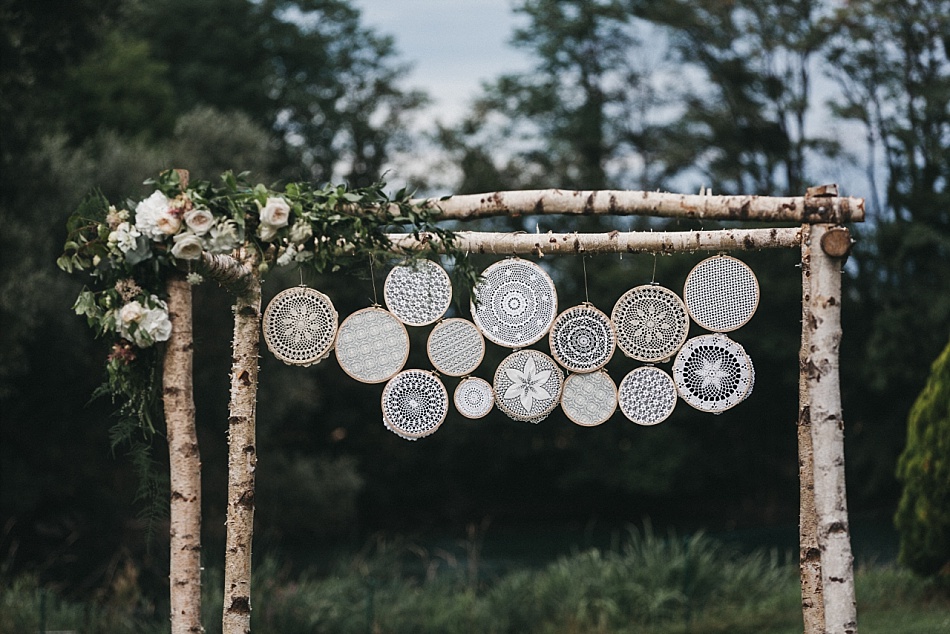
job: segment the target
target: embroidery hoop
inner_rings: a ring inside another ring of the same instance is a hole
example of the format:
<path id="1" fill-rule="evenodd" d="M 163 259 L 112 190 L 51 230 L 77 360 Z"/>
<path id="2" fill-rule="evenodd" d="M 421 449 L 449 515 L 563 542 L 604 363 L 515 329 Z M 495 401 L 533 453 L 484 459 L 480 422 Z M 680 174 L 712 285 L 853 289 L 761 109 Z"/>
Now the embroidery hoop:
<path id="1" fill-rule="evenodd" d="M 619 406 L 624 415 L 633 423 L 643 426 L 652 426 L 663 422 L 671 415 L 675 408 L 677 400 L 677 391 L 673 379 L 664 371 L 654 366 L 641 366 L 628 373 L 621 382 L 618 391 Z"/>
<path id="2" fill-rule="evenodd" d="M 463 416 L 470 419 L 480 419 L 487 415 L 495 405 L 494 393 L 491 385 L 483 379 L 476 377 L 469 377 L 462 380 L 456 388 L 453 395 L 453 401 L 458 412 Z M 477 402 L 472 402 L 472 397 L 478 398 Z"/>
<path id="3" fill-rule="evenodd" d="M 388 310 L 407 326 L 423 326 L 433 323 L 443 316 L 451 304 L 452 294 L 451 280 L 442 266 L 432 260 L 420 259 L 411 264 L 395 266 L 388 274 L 384 284 L 384 300 Z"/>
<path id="4" fill-rule="evenodd" d="M 749 266 L 734 257 L 725 255 L 717 255 L 703 260 L 692 269 L 686 278 L 683 297 L 686 308 L 694 322 L 705 329 L 714 332 L 731 332 L 746 324 L 756 312 L 760 298 L 760 289 L 756 276 Z"/>
<path id="5" fill-rule="evenodd" d="M 591 304 L 586 302 L 563 311 L 553 322 L 549 335 L 549 345 L 551 353 L 555 360 L 570 371 L 578 373 L 587 373 L 596 371 L 604 367 L 611 359 L 616 348 L 617 337 L 613 323 L 609 317 Z"/>
<path id="6" fill-rule="evenodd" d="M 388 381 L 381 394 L 381 405 L 384 425 L 395 434 L 407 440 L 415 440 L 432 434 L 439 428 L 446 418 L 448 410 L 448 394 L 442 382 L 432 373 L 424 370 L 410 369 L 398 373 Z"/>
<path id="7" fill-rule="evenodd" d="M 537 342 L 547 334 L 557 314 L 557 292 L 551 277 L 537 264 L 520 258 L 512 258 L 492 264 L 484 270 L 479 284 L 475 287 L 471 304 L 471 313 L 475 324 L 487 339 L 501 346 L 511 348 L 521 348 Z"/>
<path id="8" fill-rule="evenodd" d="M 372 384 L 384 382 L 392 378 L 404 367 L 409 355 L 409 338 L 405 326 L 392 314 L 376 305 L 354 312 L 343 321 L 338 330 L 335 350 L 339 365 L 348 376 L 360 382 Z M 385 363 L 379 364 L 380 359 L 384 359 Z"/>
<path id="9" fill-rule="evenodd" d="M 286 364 L 307 367 L 327 359 L 335 343 L 338 327 L 338 314 L 328 296 L 314 289 L 302 285 L 282 291 L 273 297 L 266 307 L 262 320 L 262 330 L 267 347 L 277 358 Z"/>
<path id="10" fill-rule="evenodd" d="M 433 329 L 428 337 L 426 349 L 428 358 L 437 371 L 448 376 L 463 376 L 474 372 L 484 359 L 486 345 L 483 336 L 473 322 L 461 318 L 451 318 L 439 322 Z"/>
<path id="11" fill-rule="evenodd" d="M 674 361 L 673 375 L 677 391 L 682 399 L 697 410 L 713 413 L 720 413 L 733 407 L 744 400 L 750 390 L 754 369 L 750 358 L 741 346 L 723 334 L 717 333 L 694 337 L 686 342 Z"/>
<path id="12" fill-rule="evenodd" d="M 560 401 L 562 410 L 568 419 L 578 425 L 585 427 L 592 427 L 602 424 L 611 418 L 616 411 L 618 404 L 618 393 L 616 385 L 606 372 L 599 370 L 594 372 L 570 374 L 565 380 Z"/>
<path id="13" fill-rule="evenodd" d="M 520 421 L 537 423 L 553 411 L 559 404 L 564 378 L 560 369 L 551 357 L 537 350 L 527 349 L 513 352 L 500 363 L 494 375 L 493 388 L 496 406 L 510 418 Z M 508 390 L 516 386 L 515 377 L 519 376 L 523 379 L 535 378 L 529 385 L 541 389 L 547 396 L 539 396 L 527 388 L 517 392 Z M 543 372 L 548 372 L 542 380 L 538 380 Z M 505 393 L 512 394 L 506 398 Z"/>
<path id="14" fill-rule="evenodd" d="M 686 341 L 689 327 L 689 317 L 683 302 L 673 291 L 654 283 L 631 288 L 618 299 L 612 311 L 611 317 L 617 332 L 617 344 L 626 356 L 648 363 L 665 361 L 672 357 Z"/>

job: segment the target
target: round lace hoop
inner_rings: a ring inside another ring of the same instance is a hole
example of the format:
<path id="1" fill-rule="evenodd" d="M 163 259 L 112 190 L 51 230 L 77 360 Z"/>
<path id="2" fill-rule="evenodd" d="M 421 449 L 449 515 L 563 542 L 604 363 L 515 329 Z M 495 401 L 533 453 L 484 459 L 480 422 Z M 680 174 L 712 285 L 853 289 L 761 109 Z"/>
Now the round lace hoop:
<path id="1" fill-rule="evenodd" d="M 485 417 L 491 410 L 495 403 L 494 394 L 491 385 L 483 379 L 476 377 L 468 377 L 460 382 L 454 391 L 453 400 L 457 410 L 462 416 L 471 419 L 479 419 Z"/>
<path id="2" fill-rule="evenodd" d="M 750 358 L 741 346 L 724 335 L 718 334 L 696 336 L 687 341 L 675 359 L 673 366 L 673 375 L 677 390 L 681 398 L 694 408 L 704 412 L 719 413 L 729 409 L 744 400 L 751 387 L 754 372 Z"/>
<path id="3" fill-rule="evenodd" d="M 688 274 L 684 287 L 684 302 L 691 318 L 701 327 L 712 332 L 728 332 L 738 329 L 749 321 L 757 310 L 760 297 L 760 289 L 756 276 L 748 265 L 734 257 L 723 255 L 718 255 L 706 259 L 698 263 Z"/>
<path id="4" fill-rule="evenodd" d="M 520 258 L 512 258 L 492 264 L 483 271 L 481 279 L 474 290 L 471 311 L 474 323 L 488 340 L 501 346 L 511 348 L 521 348 L 537 342 L 547 334 L 557 314 L 557 292 L 551 277 L 537 264 Z"/>
<path id="5" fill-rule="evenodd" d="M 619 403 L 621 411 L 630 421 L 643 426 L 652 426 L 665 421 L 674 411 L 677 400 L 677 391 L 672 378 L 664 371 L 653 366 L 643 366 L 633 370 L 626 375 L 619 386 Z"/>
<path id="6" fill-rule="evenodd" d="M 579 426 L 590 427 L 597 426 L 609 420 L 616 410 L 618 405 L 618 393 L 617 388 L 612 379 L 604 371 L 596 371 L 589 373 L 570 374 L 565 380 L 561 398 L 561 407 L 568 419 Z"/>
<path id="7" fill-rule="evenodd" d="M 328 357 L 334 344 L 338 328 L 338 315 L 330 299 L 323 293 L 304 286 L 284 290 L 273 297 L 265 309 L 262 321 L 262 330 L 267 347 L 278 359 L 287 364 L 306 367 L 320 362 Z"/>
<path id="8" fill-rule="evenodd" d="M 604 313 L 592 305 L 586 303 L 564 310 L 554 321 L 549 334 L 549 344 L 552 356 L 569 371 L 580 373 L 593 372 L 603 367 L 612 357 L 616 348 L 617 336 L 611 319 Z"/>
<path id="9" fill-rule="evenodd" d="M 399 373 L 389 380 L 383 390 L 381 401 L 384 425 L 403 439 L 414 440 L 430 435 L 436 431 L 445 420 L 448 410 L 448 394 L 442 382 L 429 371 L 410 369 Z"/>
<path id="10" fill-rule="evenodd" d="M 672 357 L 686 341 L 689 325 L 689 318 L 683 302 L 673 291 L 655 284 L 647 284 L 630 289 L 619 298 L 612 311 L 611 318 L 617 331 L 617 343 L 626 356 L 649 363 L 664 361 Z"/>
<path id="11" fill-rule="evenodd" d="M 562 372 L 552 358 L 537 350 L 526 349 L 517 351 L 511 354 L 500 363 L 494 375 L 493 388 L 497 407 L 512 419 L 527 422 L 538 422 L 552 412 L 559 403 L 564 380 Z"/>
<path id="12" fill-rule="evenodd" d="M 441 322 L 434 327 L 429 336 L 426 347 L 429 360 L 437 371 L 448 376 L 463 376 L 474 372 L 483 360 L 486 348 L 484 338 L 475 325 L 466 319 L 458 318 L 451 318 Z"/>
<path id="13" fill-rule="evenodd" d="M 402 369 L 408 358 L 410 341 L 405 326 L 392 314 L 380 307 L 370 307 L 355 312 L 346 318 L 338 329 L 335 351 L 339 365 L 348 376 L 360 382 L 374 384 L 389 380 Z"/>
<path id="14" fill-rule="evenodd" d="M 433 323 L 443 316 L 451 304 L 452 294 L 451 280 L 442 266 L 432 260 L 420 259 L 410 264 L 396 266 L 389 273 L 384 284 L 384 300 L 389 311 L 405 324 L 412 326 L 423 326 Z"/>

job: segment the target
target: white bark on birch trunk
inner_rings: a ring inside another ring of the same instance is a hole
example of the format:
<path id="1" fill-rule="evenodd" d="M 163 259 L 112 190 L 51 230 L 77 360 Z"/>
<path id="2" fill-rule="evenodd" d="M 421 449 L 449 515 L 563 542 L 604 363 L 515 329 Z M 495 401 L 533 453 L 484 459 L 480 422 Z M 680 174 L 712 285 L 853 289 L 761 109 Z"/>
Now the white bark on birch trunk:
<path id="1" fill-rule="evenodd" d="M 234 312 L 233 355 L 229 412 L 229 448 L 227 525 L 222 634 L 244 634 L 250 631 L 251 603 L 251 567 L 253 524 L 255 504 L 256 436 L 256 403 L 257 395 L 261 294 L 260 279 L 255 256 L 251 255 L 242 261 L 252 272 L 244 293 L 237 296 Z"/>
<path id="2" fill-rule="evenodd" d="M 830 227 L 826 225 L 814 225 L 811 231 L 811 264 L 809 312 L 809 354 L 806 366 L 810 421 L 814 455 L 814 490 L 822 573 L 822 587 L 825 617 L 825 631 L 829 634 L 855 634 L 857 630 L 853 567 L 845 485 L 844 432 L 839 383 L 839 348 L 842 334 L 840 322 L 841 300 L 841 258 L 831 258 L 818 246 L 823 235 Z"/>
<path id="3" fill-rule="evenodd" d="M 799 384 L 799 413 L 797 429 L 800 488 L 800 578 L 804 634 L 822 634 L 824 630 L 824 609 L 821 578 L 821 554 L 818 542 L 818 527 L 815 509 L 814 488 L 814 465 L 810 415 L 807 366 L 810 350 L 810 323 L 811 231 L 811 225 L 803 225 L 801 251 L 802 281 L 802 337 L 799 358 L 800 369 Z"/>
<path id="4" fill-rule="evenodd" d="M 163 368 L 163 398 L 170 465 L 170 608 L 172 634 L 188 634 L 204 632 L 201 623 L 201 544 L 200 539 L 201 517 L 201 465 L 195 425 L 195 408 L 193 394 L 193 352 L 192 289 L 182 274 L 175 273 L 167 280 L 168 308 L 172 331 L 166 346 Z"/>

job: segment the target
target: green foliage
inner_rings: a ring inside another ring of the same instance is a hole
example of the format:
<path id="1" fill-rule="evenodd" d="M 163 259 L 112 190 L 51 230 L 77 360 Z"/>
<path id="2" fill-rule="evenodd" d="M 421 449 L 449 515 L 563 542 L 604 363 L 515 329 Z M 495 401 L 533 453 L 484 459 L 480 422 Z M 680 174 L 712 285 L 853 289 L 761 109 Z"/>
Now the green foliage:
<path id="1" fill-rule="evenodd" d="M 918 397 L 909 415 L 907 443 L 898 463 L 897 475 L 904 488 L 895 521 L 901 536 L 900 561 L 919 575 L 950 575 L 950 343 L 940 356 L 933 364 L 931 374 L 924 389 Z"/>

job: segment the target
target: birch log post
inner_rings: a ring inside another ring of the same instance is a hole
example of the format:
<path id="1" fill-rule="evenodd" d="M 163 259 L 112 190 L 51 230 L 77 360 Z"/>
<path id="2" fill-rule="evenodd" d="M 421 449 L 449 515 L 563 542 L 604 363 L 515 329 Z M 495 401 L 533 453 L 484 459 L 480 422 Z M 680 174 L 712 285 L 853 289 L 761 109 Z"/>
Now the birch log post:
<path id="1" fill-rule="evenodd" d="M 250 632 L 251 602 L 251 567 L 253 524 L 255 505 L 256 433 L 256 403 L 257 399 L 261 286 L 256 254 L 250 253 L 238 259 L 251 272 L 244 291 L 237 296 L 234 308 L 233 360 L 230 383 L 227 531 L 226 536 L 224 594 L 222 625 L 223 634 L 245 634 Z"/>
<path id="2" fill-rule="evenodd" d="M 810 346 L 811 249 L 811 225 L 803 225 L 801 246 L 802 288 L 802 319 L 801 346 L 799 356 L 800 373 L 799 378 L 799 412 L 797 429 L 800 493 L 800 580 L 804 634 L 824 634 L 824 609 L 821 576 L 821 554 L 818 542 L 818 526 L 815 512 L 814 467 L 807 372 Z"/>
<path id="3" fill-rule="evenodd" d="M 844 259 L 829 257 L 820 246 L 823 235 L 832 227 L 818 223 L 811 228 L 810 293 L 808 304 L 808 358 L 806 364 L 809 415 L 814 456 L 814 492 L 820 554 L 824 613 L 824 632 L 831 634 L 855 634 L 857 629 L 853 566 L 846 498 L 844 459 L 844 433 L 839 380 L 839 348 L 842 334 L 840 322 L 841 302 L 841 269 Z"/>
<path id="4" fill-rule="evenodd" d="M 163 398 L 169 454 L 170 492 L 170 613 L 172 634 L 187 634 L 204 632 L 201 623 L 201 543 L 200 539 L 201 517 L 201 465 L 195 425 L 195 408 L 193 394 L 193 355 L 192 290 L 182 273 L 175 273 L 167 280 L 168 308 L 172 331 L 166 346 L 163 367 Z"/>

